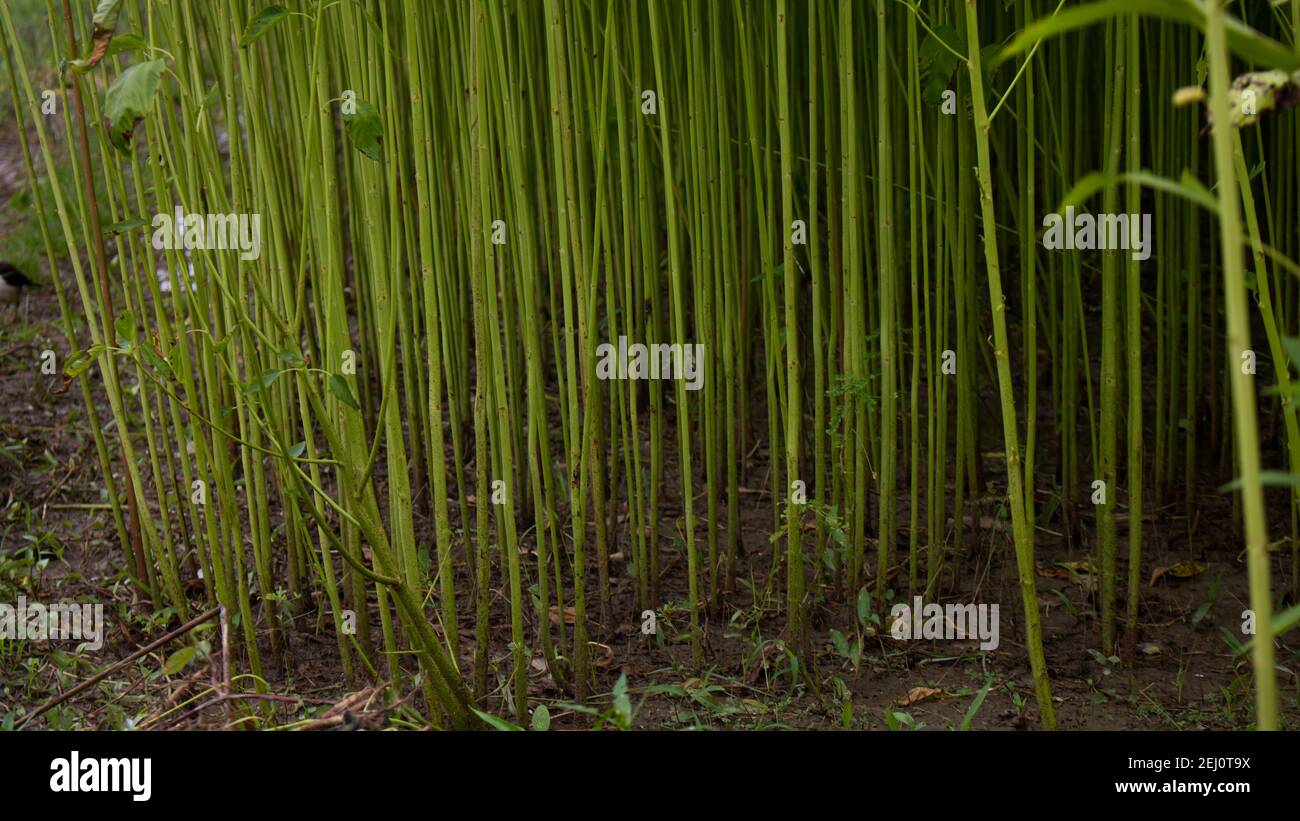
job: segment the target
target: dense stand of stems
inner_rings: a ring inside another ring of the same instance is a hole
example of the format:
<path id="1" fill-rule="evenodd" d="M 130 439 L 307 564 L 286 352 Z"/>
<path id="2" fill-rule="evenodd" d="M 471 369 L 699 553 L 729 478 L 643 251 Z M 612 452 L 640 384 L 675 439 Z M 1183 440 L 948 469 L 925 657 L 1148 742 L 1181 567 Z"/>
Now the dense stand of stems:
<path id="1" fill-rule="evenodd" d="M 806 672 L 817 655 L 813 613 L 846 602 L 884 622 L 899 594 L 992 599 L 978 572 L 997 561 L 1020 592 L 1021 630 L 1042 726 L 1055 726 L 1036 582 L 1039 533 L 1057 533 L 1071 555 L 1095 549 L 1100 648 L 1109 656 L 1119 639 L 1118 578 L 1126 560 L 1125 650 L 1141 632 L 1142 579 L 1167 540 L 1178 482 L 1190 533 L 1200 495 L 1236 475 L 1258 634 L 1252 644 L 1260 728 L 1278 726 L 1260 424 L 1282 425 L 1287 469 L 1300 474 L 1300 433 L 1285 343 L 1300 318 L 1295 270 L 1299 124 L 1281 114 L 1249 132 L 1228 125 L 1229 43 L 1222 0 L 1206 3 L 1206 32 L 1128 12 L 1092 29 L 1040 40 L 1008 60 L 989 47 L 1060 12 L 1060 0 L 1002 4 L 640 2 L 290 3 L 292 10 L 242 46 L 261 4 L 125 4 L 122 24 L 145 42 L 70 78 L 58 113 L 76 155 L 77 180 L 36 182 L 60 152 L 7 7 L 0 6 L 7 67 L 47 258 L 66 245 L 70 278 L 55 278 L 67 345 L 94 364 L 77 375 L 128 577 L 151 603 L 184 613 L 218 603 L 239 616 L 244 661 L 263 689 L 263 664 L 288 667 L 286 631 L 328 623 L 347 679 L 383 678 L 394 701 L 418 681 L 432 725 L 477 727 L 479 708 L 529 717 L 530 678 L 545 674 L 580 702 L 604 688 L 593 648 L 650 610 L 683 632 L 680 663 L 704 669 L 718 623 L 742 598 L 784 617 L 785 641 Z M 1155 210 L 1153 259 L 1043 249 L 1041 219 L 1092 173 L 1103 212 Z M 183 212 L 260 215 L 262 253 L 154 246 L 148 221 Z M 125 152 L 109 143 L 103 90 L 149 59 L 163 61 L 158 90 Z M 673 380 L 636 380 L 606 359 L 626 344 L 679 346 Z M 1213 141 L 1199 140 L 1197 114 L 1167 104 L 1173 89 L 1191 82 L 1205 46 Z M 68 58 L 83 56 L 91 21 L 50 0 L 50 41 Z M 1239 366 L 1256 318 L 1265 333 L 1280 397 Z M 1148 178 L 1216 184 L 1217 215 Z M 1300 578 L 1300 490 L 1287 492 L 1293 587 Z M 1295 42 L 1300 14 L 1273 20 Z"/>

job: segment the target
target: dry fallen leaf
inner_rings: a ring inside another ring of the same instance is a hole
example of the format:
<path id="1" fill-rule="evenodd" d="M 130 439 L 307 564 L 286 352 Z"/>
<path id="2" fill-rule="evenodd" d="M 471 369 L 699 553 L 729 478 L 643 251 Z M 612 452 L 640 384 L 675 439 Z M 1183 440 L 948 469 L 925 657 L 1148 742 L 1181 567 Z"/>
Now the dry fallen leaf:
<path id="1" fill-rule="evenodd" d="M 1036 571 L 1039 576 L 1046 578 L 1070 579 L 1069 572 L 1059 567 L 1045 567 L 1041 564 L 1036 566 Z"/>
<path id="2" fill-rule="evenodd" d="M 897 702 L 897 706 L 902 707 L 906 707 L 934 698 L 944 698 L 950 695 L 940 688 L 914 687 L 902 698 Z"/>
<path id="3" fill-rule="evenodd" d="M 1150 576 L 1149 586 L 1154 586 L 1162 578 L 1169 576 L 1180 578 L 1190 578 L 1205 572 L 1207 565 L 1189 560 L 1171 566 L 1159 567 L 1155 568 Z"/>
<path id="4" fill-rule="evenodd" d="M 564 607 L 564 623 L 567 625 L 572 625 L 576 623 L 576 611 L 574 607 L 570 606 Z M 552 604 L 549 609 L 549 617 L 552 625 L 560 625 L 560 612 L 558 606 Z"/>
<path id="5" fill-rule="evenodd" d="M 1038 575 L 1047 578 L 1054 578 L 1075 581 L 1081 584 L 1087 583 L 1091 587 L 1095 589 L 1096 581 L 1092 565 L 1086 560 L 1070 562 L 1059 562 L 1051 567 L 1045 567 L 1039 564 L 1036 568 Z"/>
<path id="6" fill-rule="evenodd" d="M 614 652 L 612 648 L 607 645 L 596 642 L 589 643 L 599 649 L 600 656 L 593 662 L 595 667 L 603 669 L 611 666 L 614 661 Z"/>

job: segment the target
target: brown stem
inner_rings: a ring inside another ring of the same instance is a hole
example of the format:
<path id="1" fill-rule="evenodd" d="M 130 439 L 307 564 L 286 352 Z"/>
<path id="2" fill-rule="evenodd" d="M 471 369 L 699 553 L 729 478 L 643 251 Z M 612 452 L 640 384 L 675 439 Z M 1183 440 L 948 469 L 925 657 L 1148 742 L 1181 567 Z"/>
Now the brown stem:
<path id="1" fill-rule="evenodd" d="M 70 73 L 72 94 L 79 140 L 79 157 L 86 186 L 91 235 L 95 250 L 106 338 L 112 338 L 115 319 L 108 275 L 108 266 L 102 231 L 94 177 L 91 164 L 84 106 L 79 81 L 74 73 Z M 136 581 L 142 586 L 146 585 L 147 575 L 140 531 L 137 495 L 125 444 L 123 442 L 122 455 L 128 510 L 128 527 L 135 564 Z M 68 54 L 73 56 L 77 53 L 69 0 L 63 0 L 64 17 Z"/>
<path id="2" fill-rule="evenodd" d="M 15 729 L 20 729 L 33 719 L 75 695 L 89 688 L 136 659 L 149 653 L 211 618 L 220 612 L 221 607 L 214 607 L 119 661 L 107 667 L 99 673 L 48 701 L 38 709 L 24 717 L 16 724 Z"/>

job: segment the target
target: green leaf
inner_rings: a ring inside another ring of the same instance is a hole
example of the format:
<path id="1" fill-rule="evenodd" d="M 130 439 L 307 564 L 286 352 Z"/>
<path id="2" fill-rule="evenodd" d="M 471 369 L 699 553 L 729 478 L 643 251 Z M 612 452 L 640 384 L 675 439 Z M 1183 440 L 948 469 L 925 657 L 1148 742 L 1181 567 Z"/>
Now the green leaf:
<path id="1" fill-rule="evenodd" d="M 170 655 L 165 662 L 162 671 L 164 675 L 174 675 L 185 669 L 192 661 L 198 649 L 194 646 L 187 646 Z"/>
<path id="2" fill-rule="evenodd" d="M 1028 50 L 1042 40 L 1113 18 L 1137 13 L 1191 25 L 1205 33 L 1208 16 L 1203 4 L 1165 0 L 1104 0 L 1070 8 L 1034 22 L 1021 31 L 996 59 L 1002 61 Z M 1257 31 L 1234 17 L 1226 16 L 1225 27 L 1229 49 L 1245 60 L 1270 67 L 1292 71 L 1300 69 L 1300 54 L 1283 44 Z"/>
<path id="3" fill-rule="evenodd" d="M 1290 362 L 1300 370 L 1300 337 L 1292 337 L 1283 335 L 1281 341 L 1284 349 Z"/>
<path id="4" fill-rule="evenodd" d="M 143 226 L 149 224 L 149 221 L 142 217 L 134 217 L 115 223 L 103 230 L 105 234 L 121 234 L 126 232 Z"/>
<path id="5" fill-rule="evenodd" d="M 531 721 L 531 729 L 535 731 L 548 731 L 551 721 L 548 708 L 544 705 L 540 705 L 534 710 Z"/>
<path id="6" fill-rule="evenodd" d="M 75 353 L 64 362 L 63 373 L 70 378 L 77 378 L 88 370 L 100 353 L 104 352 L 105 346 L 101 343 L 96 343 L 89 348 Z"/>
<path id="7" fill-rule="evenodd" d="M 1290 631 L 1300 624 L 1300 604 L 1297 604 L 1280 613 L 1275 613 L 1272 620 L 1272 633 L 1275 638 Z M 1255 639 L 1253 637 L 1244 644 L 1236 639 L 1232 632 L 1220 625 L 1220 630 L 1230 647 L 1238 654 L 1245 654 L 1251 650 Z"/>
<path id="8" fill-rule="evenodd" d="M 24 211 L 29 210 L 31 203 L 31 198 L 30 189 L 24 188 L 13 195 L 8 202 L 9 207 Z"/>
<path id="9" fill-rule="evenodd" d="M 1259 474 L 1261 486 L 1281 486 L 1300 487 L 1300 475 L 1278 470 L 1261 470 Z M 1238 490 L 1243 487 L 1244 481 L 1242 477 L 1237 477 L 1217 489 L 1221 493 L 1226 493 Z"/>
<path id="10" fill-rule="evenodd" d="M 866 622 L 871 612 L 871 600 L 868 590 L 865 586 L 859 589 L 856 608 L 858 618 L 860 622 Z"/>
<path id="11" fill-rule="evenodd" d="M 830 635 L 834 649 L 839 656 L 846 657 L 849 655 L 849 649 L 847 639 L 841 632 L 833 628 L 830 631 Z"/>
<path id="12" fill-rule="evenodd" d="M 1273 622 L 1273 635 L 1276 637 L 1285 633 L 1296 627 L 1300 622 L 1300 603 L 1280 613 L 1274 615 Z"/>
<path id="13" fill-rule="evenodd" d="M 304 367 L 306 363 L 300 351 L 296 350 L 286 350 L 278 352 L 278 357 L 285 367 L 290 369 Z"/>
<path id="14" fill-rule="evenodd" d="M 129 311 L 116 318 L 114 325 L 118 347 L 130 352 L 134 346 L 137 337 L 133 314 Z"/>
<path id="15" fill-rule="evenodd" d="M 494 728 L 501 731 L 522 731 L 522 728 L 498 717 L 471 707 L 471 710 L 480 718 L 489 725 Z"/>
<path id="16" fill-rule="evenodd" d="M 1213 194 L 1186 171 L 1178 182 L 1146 171 L 1109 174 L 1104 172 L 1092 172 L 1079 179 L 1062 200 L 1056 211 L 1063 213 L 1067 207 L 1080 205 L 1102 190 L 1110 186 L 1129 182 L 1181 197 L 1217 215 L 1218 211 L 1217 201 Z"/>
<path id="17" fill-rule="evenodd" d="M 922 41 L 919 52 L 920 63 L 923 76 L 922 99 L 927 105 L 938 105 L 942 100 L 943 92 L 948 90 L 954 72 L 961 62 L 960 54 L 962 49 L 957 31 L 950 25 L 941 25 L 934 28 Z"/>
<path id="18" fill-rule="evenodd" d="M 203 100 L 200 105 L 200 111 L 205 111 L 214 107 L 218 99 L 220 90 L 219 84 L 214 83 L 209 89 L 205 95 Z"/>
<path id="19" fill-rule="evenodd" d="M 1202 603 L 1194 612 L 1191 618 L 1191 624 L 1194 626 L 1200 622 L 1209 613 L 1212 603 L 1207 601 Z"/>
<path id="20" fill-rule="evenodd" d="M 355 102 L 356 110 L 353 114 L 343 114 L 345 129 L 352 146 L 370 159 L 377 161 L 381 159 L 381 140 L 383 133 L 383 124 L 376 108 L 369 102 L 359 100 Z"/>
<path id="21" fill-rule="evenodd" d="M 288 16 L 291 11 L 282 5 L 272 5 L 265 8 L 251 20 L 239 42 L 239 47 L 246 47 L 261 37 L 274 25 Z"/>
<path id="22" fill-rule="evenodd" d="M 960 726 L 960 731 L 968 731 L 971 729 L 973 720 L 989 691 L 991 685 L 986 685 L 973 699 L 964 716 Z"/>
<path id="23" fill-rule="evenodd" d="M 109 45 L 107 49 L 106 56 L 113 56 L 145 48 L 147 44 L 141 35 L 129 32 L 114 37 Z"/>
<path id="24" fill-rule="evenodd" d="M 335 374 L 330 374 L 328 381 L 329 387 L 334 396 L 345 404 L 355 410 L 360 410 L 359 405 L 354 398 L 349 386 L 342 376 Z"/>
<path id="25" fill-rule="evenodd" d="M 173 378 L 173 372 L 169 363 L 149 344 L 139 346 L 139 350 L 142 356 L 150 366 L 161 374 L 167 379 Z"/>
<path id="26" fill-rule="evenodd" d="M 899 728 L 899 722 L 894 712 L 888 709 L 886 709 L 883 714 L 887 725 L 888 729 L 892 731 L 897 731 Z"/>
<path id="27" fill-rule="evenodd" d="M 262 373 L 259 377 L 247 383 L 244 387 L 244 393 L 248 394 L 252 394 L 260 392 L 271 386 L 282 373 L 280 369 L 268 369 Z"/>
<path id="28" fill-rule="evenodd" d="M 613 688 L 613 707 L 620 729 L 630 729 L 632 721 L 632 714 L 627 684 L 626 673 L 621 673 Z"/>
<path id="29" fill-rule="evenodd" d="M 1247 649 L 1250 643 L 1244 644 L 1239 640 L 1226 627 L 1219 625 L 1220 632 L 1226 642 L 1235 654 L 1243 654 Z"/>
<path id="30" fill-rule="evenodd" d="M 307 444 L 305 440 L 295 443 L 289 450 L 288 453 L 289 458 L 295 459 L 301 456 L 305 452 Z"/>
<path id="31" fill-rule="evenodd" d="M 153 106 L 154 100 L 161 82 L 161 75 L 166 63 L 160 59 L 132 65 L 116 78 L 107 91 L 105 103 L 105 111 L 110 141 L 119 151 L 127 152 L 136 124 Z"/>
<path id="32" fill-rule="evenodd" d="M 121 11 L 122 0 L 101 0 L 96 9 L 92 18 L 94 29 L 99 30 L 104 29 L 115 30 Z"/>

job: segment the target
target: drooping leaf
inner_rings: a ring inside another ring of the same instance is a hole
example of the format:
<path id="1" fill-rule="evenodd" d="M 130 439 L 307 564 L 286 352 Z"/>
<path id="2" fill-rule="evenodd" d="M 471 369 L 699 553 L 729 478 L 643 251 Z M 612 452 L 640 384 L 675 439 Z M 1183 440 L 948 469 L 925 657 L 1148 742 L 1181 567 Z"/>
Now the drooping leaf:
<path id="1" fill-rule="evenodd" d="M 1296 604 L 1281 612 L 1275 613 L 1272 620 L 1272 634 L 1274 638 L 1286 633 L 1300 625 L 1300 604 Z M 1230 645 L 1237 654 L 1243 654 L 1248 652 L 1253 648 L 1254 638 L 1244 643 L 1239 642 L 1232 633 L 1220 625 L 1221 632 Z"/>
<path id="2" fill-rule="evenodd" d="M 92 19 L 93 26 L 95 31 L 106 29 L 110 31 L 115 30 L 121 12 L 122 0 L 101 0 L 97 7 Z"/>
<path id="3" fill-rule="evenodd" d="M 63 369 L 65 376 L 72 378 L 78 377 L 88 370 L 105 347 L 102 343 L 97 343 L 86 349 L 75 353 L 65 361 Z"/>
<path id="4" fill-rule="evenodd" d="M 92 53 L 86 58 L 68 62 L 66 66 L 78 73 L 84 73 L 95 67 L 108 53 L 122 8 L 122 0 L 101 0 L 92 18 Z"/>
<path id="5" fill-rule="evenodd" d="M 1203 4 L 1165 0 L 1102 0 L 1084 5 L 1069 8 L 1033 22 L 1020 32 L 1002 51 L 997 59 L 1003 61 L 1028 50 L 1041 40 L 1111 19 L 1137 13 L 1191 25 L 1204 33 L 1208 17 Z M 1300 53 L 1252 28 L 1235 17 L 1226 16 L 1225 31 L 1229 49 L 1243 59 L 1272 68 L 1294 71 L 1300 68 Z"/>
<path id="6" fill-rule="evenodd" d="M 1278 470 L 1261 470 L 1259 474 L 1261 486 L 1283 486 L 1300 487 L 1300 475 Z M 1238 477 L 1223 485 L 1218 488 L 1220 493 L 1226 493 L 1241 489 L 1244 484 L 1242 477 Z"/>
<path id="7" fill-rule="evenodd" d="M 119 75 L 107 91 L 105 103 L 105 113 L 110 141 L 120 151 L 127 153 L 136 124 L 152 107 L 161 81 L 161 77 L 165 64 L 162 59 L 134 64 Z"/>
<path id="8" fill-rule="evenodd" d="M 1057 209 L 1057 213 L 1063 213 L 1067 207 L 1080 205 L 1108 186 L 1131 182 L 1159 191 L 1181 197 L 1214 213 L 1218 214 L 1218 204 L 1213 194 L 1187 172 L 1177 181 L 1146 171 L 1109 174 L 1104 172 L 1092 172 L 1079 179 L 1062 200 Z"/>
<path id="9" fill-rule="evenodd" d="M 382 121 L 376 108 L 369 102 L 359 100 L 355 102 L 356 109 L 354 113 L 343 115 L 346 133 L 352 146 L 372 160 L 380 161 L 382 152 L 381 140 L 383 132 Z"/>
<path id="10" fill-rule="evenodd" d="M 132 313 L 129 311 L 116 318 L 114 326 L 116 335 L 117 345 L 125 351 L 131 351 L 136 341 L 136 330 Z"/>
<path id="11" fill-rule="evenodd" d="M 331 391 L 334 396 L 345 404 L 355 410 L 360 410 L 359 405 L 355 399 L 346 380 L 341 376 L 337 374 L 331 374 L 328 379 L 328 384 Z"/>
<path id="12" fill-rule="evenodd" d="M 522 728 L 502 719 L 498 717 L 471 707 L 470 709 L 482 720 L 495 729 L 502 731 L 522 731 Z"/>
<path id="13" fill-rule="evenodd" d="M 942 100 L 943 92 L 949 88 L 955 70 L 962 61 L 958 56 L 962 50 L 958 34 L 952 26 L 942 25 L 934 28 L 922 42 L 919 52 L 922 74 L 922 100 L 929 105 L 938 105 Z"/>
<path id="14" fill-rule="evenodd" d="M 251 20 L 245 30 L 239 42 L 240 47 L 246 47 L 262 36 L 274 25 L 288 16 L 291 12 L 286 7 L 277 4 L 266 7 Z"/>

